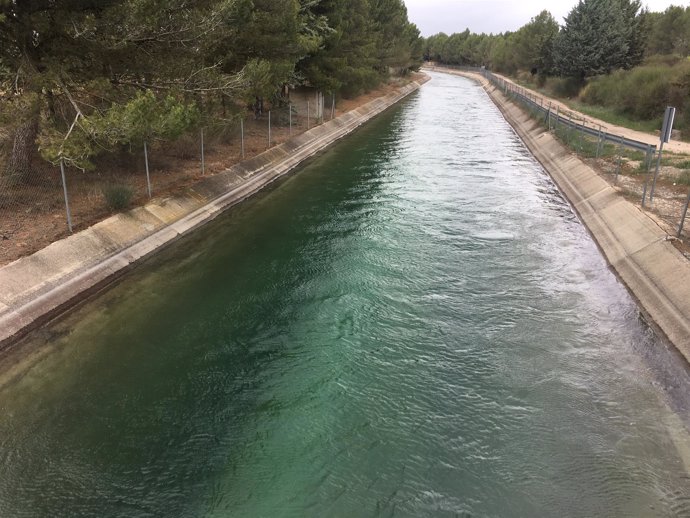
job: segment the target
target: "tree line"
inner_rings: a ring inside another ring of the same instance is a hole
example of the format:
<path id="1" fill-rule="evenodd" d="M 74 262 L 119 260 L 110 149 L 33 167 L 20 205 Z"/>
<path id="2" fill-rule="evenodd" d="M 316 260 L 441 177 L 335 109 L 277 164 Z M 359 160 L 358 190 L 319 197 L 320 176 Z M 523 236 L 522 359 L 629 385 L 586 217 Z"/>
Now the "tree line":
<path id="1" fill-rule="evenodd" d="M 517 31 L 498 34 L 475 34 L 468 31 L 449 35 L 442 33 L 424 39 L 424 53 L 427 60 L 459 65 L 484 66 L 502 72 L 513 74 L 520 70 L 528 70 L 543 77 L 554 75 L 573 78 L 581 82 L 590 77 L 609 73 L 619 69 L 630 69 L 642 63 L 645 58 L 657 54 L 676 54 L 686 58 L 690 53 L 690 8 L 672 6 L 662 13 L 654 13 L 643 9 L 640 0 L 580 0 L 560 25 L 548 11 L 543 11 Z"/>
<path id="2" fill-rule="evenodd" d="M 89 169 L 94 155 L 159 139 L 174 139 L 197 126 L 232 124 L 248 104 L 259 98 L 282 102 L 286 88 L 305 85 L 336 95 L 351 96 L 376 86 L 392 69 L 402 73 L 418 67 L 422 60 L 422 44 L 417 27 L 409 21 L 403 0 L 59 0 L 0 0 L 0 125 L 12 136 L 9 157 L 0 173 L 22 178 L 30 174 L 37 149 L 45 160 Z"/>

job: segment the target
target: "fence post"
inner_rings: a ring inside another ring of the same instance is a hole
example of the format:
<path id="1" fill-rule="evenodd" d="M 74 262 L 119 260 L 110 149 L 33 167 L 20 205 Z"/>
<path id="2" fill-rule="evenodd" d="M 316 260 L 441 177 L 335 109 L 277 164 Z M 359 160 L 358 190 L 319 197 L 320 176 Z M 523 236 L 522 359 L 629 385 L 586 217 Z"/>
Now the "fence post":
<path id="1" fill-rule="evenodd" d="M 61 173 L 63 188 L 65 204 L 68 227 L 70 233 L 73 233 L 73 230 L 71 214 L 69 203 L 68 192 L 66 182 L 66 177 L 64 167 L 64 161 L 61 157 L 60 161 L 60 165 Z"/>
<path id="2" fill-rule="evenodd" d="M 596 154 L 596 158 L 599 159 L 601 152 L 602 139 L 603 135 L 602 131 L 602 127 L 600 124 L 598 127 L 597 143 Z"/>
<path id="3" fill-rule="evenodd" d="M 307 100 L 307 128 L 309 131 L 310 127 L 310 102 L 311 101 Z"/>
<path id="4" fill-rule="evenodd" d="M 204 139 L 204 131 L 203 126 L 200 131 L 201 143 L 201 175 L 204 176 L 205 172 L 205 160 Z"/>
<path id="5" fill-rule="evenodd" d="M 583 153 L 583 144 L 584 134 L 586 127 L 586 121 L 583 116 L 581 126 L 578 131 L 579 135 L 579 143 L 580 153 Z"/>
<path id="6" fill-rule="evenodd" d="M 677 237 L 680 239 L 681 238 L 684 225 L 689 205 L 690 205 L 690 190 L 689 188 L 687 199 L 686 197 L 686 202 L 683 210 L 681 220 L 679 226 Z"/>
<path id="7" fill-rule="evenodd" d="M 651 162 L 654 154 L 653 149 L 651 145 L 648 145 L 645 157 L 645 173 L 648 173 L 651 166 Z"/>
<path id="8" fill-rule="evenodd" d="M 652 204 L 654 195 L 656 182 L 660 169 L 662 157 L 664 143 L 662 138 L 660 146 L 655 172 L 654 174 L 649 198 L 650 204 Z"/>
<path id="9" fill-rule="evenodd" d="M 558 125 L 560 117 L 560 105 L 557 105 L 556 122 L 555 124 L 556 134 L 558 133 Z"/>
<path id="10" fill-rule="evenodd" d="M 149 166 L 148 156 L 147 143 L 148 142 L 144 141 L 144 146 L 145 164 L 147 183 L 148 197 L 152 199 L 152 192 L 150 179 Z"/>
<path id="11" fill-rule="evenodd" d="M 546 113 L 546 120 L 549 133 L 551 130 L 551 102 L 549 102 L 548 110 Z"/>
<path id="12" fill-rule="evenodd" d="M 241 158 L 244 159 L 245 157 L 245 153 L 244 132 L 244 122 L 243 117 L 240 121 L 241 137 Z"/>
<path id="13" fill-rule="evenodd" d="M 271 112 L 269 109 L 268 116 L 268 147 L 270 150 L 271 146 Z"/>
<path id="14" fill-rule="evenodd" d="M 651 145 L 648 145 L 646 160 L 646 167 L 645 182 L 644 184 L 641 205 L 642 208 L 645 208 L 646 197 L 649 183 L 651 162 L 654 152 Z"/>
<path id="15" fill-rule="evenodd" d="M 615 178 L 615 182 L 617 183 L 618 182 L 618 178 L 621 171 L 622 165 L 622 154 L 623 140 L 623 136 L 621 135 L 619 140 L 618 153 L 618 160 Z"/>

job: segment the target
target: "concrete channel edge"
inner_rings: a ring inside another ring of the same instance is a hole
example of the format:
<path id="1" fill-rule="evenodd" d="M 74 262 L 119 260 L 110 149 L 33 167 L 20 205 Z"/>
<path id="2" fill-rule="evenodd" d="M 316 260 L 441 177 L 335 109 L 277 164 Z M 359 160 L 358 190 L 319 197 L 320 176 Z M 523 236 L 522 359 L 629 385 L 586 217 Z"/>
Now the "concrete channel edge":
<path id="1" fill-rule="evenodd" d="M 146 205 L 115 215 L 80 232 L 56 242 L 37 252 L 0 268 L 0 350 L 5 349 L 32 330 L 57 316 L 108 285 L 134 265 L 163 247 L 188 234 L 293 170 L 308 159 L 316 155 L 414 92 L 431 78 L 427 76 L 402 87 L 397 91 L 381 97 L 297 136 L 253 158 L 235 165 L 222 173 L 201 179 L 182 195 L 169 198 L 154 199 Z"/>
<path id="2" fill-rule="evenodd" d="M 690 365 L 690 261 L 670 242 L 674 239 L 637 206 L 625 199 L 594 170 L 565 147 L 551 133 L 480 75 L 464 72 L 440 70 L 445 73 L 460 75 L 479 82 L 533 155 L 555 182 L 592 236 L 609 264 L 636 300 L 645 319 L 662 332 Z"/>

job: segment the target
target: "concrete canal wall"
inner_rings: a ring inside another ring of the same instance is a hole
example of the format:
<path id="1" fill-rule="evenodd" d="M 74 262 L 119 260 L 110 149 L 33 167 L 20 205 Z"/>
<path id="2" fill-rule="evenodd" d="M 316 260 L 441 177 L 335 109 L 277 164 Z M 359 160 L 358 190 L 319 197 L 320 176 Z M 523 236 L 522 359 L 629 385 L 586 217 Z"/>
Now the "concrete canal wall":
<path id="1" fill-rule="evenodd" d="M 461 72 L 445 69 L 437 69 L 443 72 L 461 75 L 480 82 L 491 98 L 536 158 L 550 175 L 574 208 L 602 251 L 608 262 L 638 302 L 643 315 L 663 333 L 690 364 L 690 263 L 672 243 L 668 234 L 636 205 L 626 200 L 594 170 L 572 153 L 548 131 L 479 74 Z"/>
<path id="2" fill-rule="evenodd" d="M 312 129 L 251 159 L 238 164 L 215 176 L 202 179 L 184 194 L 173 198 L 155 199 L 146 205 L 111 217 L 83 231 L 57 242 L 34 254 L 0 268 L 0 349 L 15 341 L 30 330 L 42 324 L 111 282 L 137 262 L 216 217 L 230 207 L 252 195 L 345 136 L 415 91 L 430 78 L 408 84 L 397 91 L 374 100 L 333 120 Z"/>

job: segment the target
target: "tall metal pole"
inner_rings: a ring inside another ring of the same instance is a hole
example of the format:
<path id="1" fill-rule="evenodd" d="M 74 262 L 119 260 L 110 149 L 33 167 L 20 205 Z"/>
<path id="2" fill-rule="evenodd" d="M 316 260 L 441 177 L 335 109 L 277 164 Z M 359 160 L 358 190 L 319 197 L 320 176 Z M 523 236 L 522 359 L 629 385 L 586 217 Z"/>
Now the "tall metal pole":
<path id="1" fill-rule="evenodd" d="M 147 182 L 147 186 L 148 194 L 149 198 L 152 198 L 152 192 L 150 178 L 149 167 L 148 154 L 147 147 L 147 143 L 148 142 L 144 141 L 145 166 L 146 172 Z"/>
<path id="2" fill-rule="evenodd" d="M 66 178 L 63 159 L 61 157 L 60 162 L 61 173 L 63 188 L 64 196 L 66 211 L 68 227 L 70 233 L 73 233 L 72 221 L 70 208 L 69 203 L 68 192 L 66 182 Z"/>
<path id="3" fill-rule="evenodd" d="M 674 119 L 676 111 L 675 107 L 667 106 L 662 126 L 660 138 L 660 144 L 659 153 L 651 189 L 650 194 L 650 204 L 652 204 L 655 190 L 655 187 L 661 164 L 664 143 L 669 142 L 671 138 Z"/>

